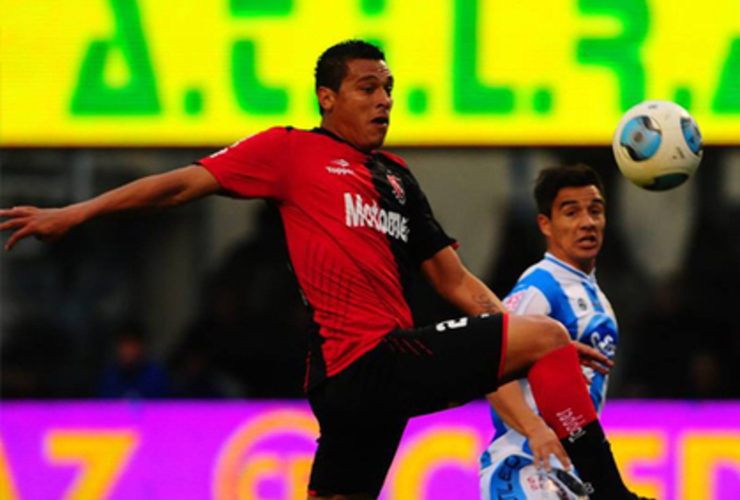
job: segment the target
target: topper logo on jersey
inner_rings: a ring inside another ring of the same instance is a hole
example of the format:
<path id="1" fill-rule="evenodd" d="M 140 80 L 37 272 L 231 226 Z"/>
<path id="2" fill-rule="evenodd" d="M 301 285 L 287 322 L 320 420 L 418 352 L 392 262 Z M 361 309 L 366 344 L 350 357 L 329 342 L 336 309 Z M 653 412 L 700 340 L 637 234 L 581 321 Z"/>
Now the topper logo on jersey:
<path id="1" fill-rule="evenodd" d="M 330 165 L 325 166 L 326 170 L 330 173 L 338 175 L 355 175 L 355 173 L 352 169 L 348 168 L 350 165 L 350 163 L 343 159 L 335 159 L 330 162 Z"/>
<path id="2" fill-rule="evenodd" d="M 347 168 L 328 166 L 328 164 L 325 168 L 329 173 L 337 175 L 355 175 L 355 172 L 352 170 Z"/>
<path id="3" fill-rule="evenodd" d="M 349 227 L 369 227 L 389 236 L 400 240 L 404 242 L 408 241 L 409 230 L 409 219 L 394 211 L 387 211 L 379 207 L 378 203 L 374 200 L 371 204 L 363 201 L 362 197 L 358 194 L 353 197 L 349 192 L 344 194 L 345 203 L 346 225 Z"/>

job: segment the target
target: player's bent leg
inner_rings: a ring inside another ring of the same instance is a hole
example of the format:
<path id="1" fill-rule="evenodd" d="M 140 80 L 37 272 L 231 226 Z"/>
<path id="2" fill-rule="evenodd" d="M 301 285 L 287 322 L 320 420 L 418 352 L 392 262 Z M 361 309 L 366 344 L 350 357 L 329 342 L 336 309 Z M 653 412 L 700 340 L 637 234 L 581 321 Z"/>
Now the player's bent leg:
<path id="1" fill-rule="evenodd" d="M 542 417 L 558 436 L 591 493 L 591 500 L 624 500 L 633 497 L 624 484 L 588 393 L 581 368 L 578 354 L 567 332 L 561 324 L 546 317 L 509 315 L 506 333 L 506 352 L 500 383 L 525 375 L 529 380 L 534 398 Z"/>
<path id="2" fill-rule="evenodd" d="M 530 368 L 540 359 L 550 353 L 571 343 L 570 336 L 562 324 L 548 317 L 539 315 L 516 315 L 510 314 L 507 321 L 506 351 L 500 384 L 521 378 L 526 376 Z"/>
<path id="3" fill-rule="evenodd" d="M 507 349 L 513 349 L 506 354 L 503 378 L 514 376 L 523 371 L 527 374 L 535 401 L 542 417 L 556 433 L 589 490 L 591 500 L 625 500 L 633 497 L 624 484 L 588 393 L 581 369 L 578 352 L 562 326 L 557 323 L 539 318 L 530 318 L 528 323 L 525 318 L 511 315 L 507 335 Z"/>

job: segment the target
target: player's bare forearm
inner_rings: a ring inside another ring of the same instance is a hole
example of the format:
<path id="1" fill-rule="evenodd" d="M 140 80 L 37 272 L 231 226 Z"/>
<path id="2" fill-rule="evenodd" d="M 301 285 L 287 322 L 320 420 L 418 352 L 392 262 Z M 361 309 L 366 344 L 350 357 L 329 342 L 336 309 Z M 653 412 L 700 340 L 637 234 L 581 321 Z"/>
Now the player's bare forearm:
<path id="1" fill-rule="evenodd" d="M 506 311 L 505 307 L 502 302 L 485 284 L 472 274 L 468 272 L 464 278 L 461 286 L 457 294 L 457 303 L 458 307 L 468 314 L 474 315 L 478 315 L 486 313 L 493 314 L 502 313 Z"/>
<path id="2" fill-rule="evenodd" d="M 496 392 L 487 395 L 487 399 L 505 423 L 519 433 L 527 436 L 530 430 L 537 426 L 539 420 L 541 420 L 527 404 L 522 390 L 519 381 L 513 381 L 499 387 Z"/>
<path id="3" fill-rule="evenodd" d="M 525 399 L 524 394 L 518 381 L 513 381 L 498 388 L 496 392 L 488 395 L 487 399 L 497 413 L 508 426 L 529 439 L 536 466 L 551 471 L 551 465 L 549 459 L 549 455 L 555 455 L 565 468 L 570 469 L 570 460 L 562 445 L 556 435 L 538 415 L 530 408 Z"/>
<path id="4" fill-rule="evenodd" d="M 90 200 L 70 207 L 76 207 L 84 213 L 85 220 L 111 213 L 133 210 L 162 209 L 174 207 L 216 192 L 220 187 L 215 179 L 208 171 L 201 167 L 195 166 L 189 166 L 162 174 L 145 177 L 110 191 Z"/>
<path id="5" fill-rule="evenodd" d="M 65 235 L 70 229 L 93 218 L 112 213 L 132 210 L 159 209 L 180 205 L 189 201 L 217 192 L 221 188 L 215 178 L 203 168 L 195 166 L 189 166 L 163 174 L 146 177 L 107 192 L 95 198 L 61 208 L 41 208 L 26 206 L 0 210 L 0 216 L 7 219 L 0 224 L 0 231 L 11 230 L 12 233 L 4 248 L 9 251 L 18 241 L 29 236 L 34 236 L 43 241 L 54 241 Z"/>
<path id="6" fill-rule="evenodd" d="M 466 269 L 452 247 L 446 247 L 422 264 L 422 271 L 435 289 L 442 297 L 468 315 L 478 315 L 486 313 L 492 314 L 505 312 L 505 307 L 498 297 L 481 281 Z"/>

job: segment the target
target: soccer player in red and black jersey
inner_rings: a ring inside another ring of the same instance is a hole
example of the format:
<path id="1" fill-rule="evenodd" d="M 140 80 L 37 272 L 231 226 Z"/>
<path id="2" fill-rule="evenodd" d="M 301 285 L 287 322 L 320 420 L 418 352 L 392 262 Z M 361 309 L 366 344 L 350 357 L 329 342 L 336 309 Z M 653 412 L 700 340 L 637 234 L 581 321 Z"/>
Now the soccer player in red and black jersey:
<path id="1" fill-rule="evenodd" d="M 381 51 L 371 44 L 354 40 L 332 46 L 319 58 L 316 70 L 316 92 L 321 114 L 321 127 L 307 131 L 282 126 L 255 134 L 192 165 L 163 174 L 146 177 L 84 202 L 57 209 L 17 207 L 0 211 L 0 229 L 13 231 L 5 246 L 8 250 L 26 236 L 53 241 L 91 218 L 125 210 L 174 207 L 216 193 L 238 198 L 264 198 L 278 208 L 283 219 L 292 265 L 313 315 L 306 381 L 308 399 L 321 427 L 309 487 L 309 498 L 362 499 L 377 498 L 407 422 L 413 416 L 442 410 L 495 391 L 499 384 L 527 375 L 544 420 L 556 431 L 585 482 L 591 486 L 593 500 L 620 500 L 634 497 L 623 484 L 586 389 L 579 362 L 605 371 L 610 361 L 584 344 L 573 343 L 562 325 L 546 317 L 506 315 L 501 300 L 463 266 L 454 249 L 456 243 L 441 228 L 415 178 L 402 159 L 379 150 L 389 128 L 394 79 Z M 420 270 L 439 294 L 468 316 L 425 327 L 414 326 L 408 300 L 410 275 Z"/>

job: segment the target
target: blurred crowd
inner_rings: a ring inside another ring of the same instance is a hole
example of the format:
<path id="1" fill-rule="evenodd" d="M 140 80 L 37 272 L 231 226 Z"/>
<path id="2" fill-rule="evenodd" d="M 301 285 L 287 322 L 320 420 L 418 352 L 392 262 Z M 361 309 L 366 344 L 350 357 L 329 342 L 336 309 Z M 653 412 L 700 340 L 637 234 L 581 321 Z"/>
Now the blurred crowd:
<path id="1" fill-rule="evenodd" d="M 154 356 L 151 347 L 153 332 L 148 331 L 143 321 L 135 318 L 124 318 L 109 325 L 101 325 L 95 336 L 101 341 L 84 356 L 77 355 L 73 335 L 48 322 L 30 320 L 17 326 L 2 350 L 0 394 L 4 399 L 75 398 L 137 399 L 142 398 L 294 398 L 302 396 L 305 354 L 304 333 L 308 323 L 308 315 L 289 267 L 279 216 L 274 209 L 266 209 L 260 213 L 258 228 L 253 237 L 237 244 L 214 272 L 206 278 L 200 293 L 202 306 L 191 325 L 179 337 L 179 341 L 168 357 Z M 81 374 L 75 362 L 86 366 Z"/>
<path id="2" fill-rule="evenodd" d="M 229 252 L 199 280 L 197 308 L 170 348 L 157 351 L 151 347 L 158 334 L 140 318 L 130 315 L 102 321 L 85 309 L 101 292 L 99 283 L 127 283 L 138 259 L 125 250 L 106 257 L 99 231 L 93 244 L 82 231 L 65 243 L 51 245 L 55 267 L 42 258 L 3 264 L 3 272 L 14 275 L 4 282 L 3 294 L 16 293 L 28 297 L 29 309 L 3 318 L 3 333 L 0 343 L 0 397 L 4 399 L 139 398 L 221 399 L 226 398 L 301 398 L 306 350 L 306 329 L 310 318 L 288 264 L 281 222 L 275 209 L 265 206 L 260 212 L 253 232 L 229 248 Z M 735 316 L 740 278 L 740 238 L 735 234 L 740 222 L 740 212 L 732 207 L 717 210 L 713 199 L 720 179 L 709 174 L 699 181 L 698 220 L 690 236 L 686 263 L 680 271 L 649 281 L 639 264 L 627 250 L 624 233 L 610 215 L 605 247 L 598 261 L 597 278 L 616 309 L 623 341 L 610 394 L 612 398 L 665 398 L 718 399 L 740 398 L 740 327 Z M 525 201 L 526 210 L 510 210 L 502 229 L 499 251 L 483 278 L 501 297 L 507 293 L 523 270 L 542 257 L 543 244 L 533 219 L 531 201 Z M 45 287 L 87 279 L 98 286 L 80 286 L 92 295 L 61 307 L 64 319 L 42 314 Z M 412 305 L 417 323 L 426 323 L 455 316 L 455 311 L 441 301 L 422 280 L 416 280 Z M 122 221 L 109 236 L 114 241 L 134 239 L 138 222 Z M 571 161 L 602 162 L 604 151 L 578 150 Z M 93 252 L 102 263 L 82 268 L 71 264 Z"/>

